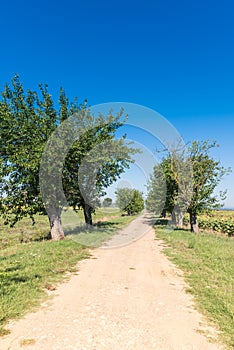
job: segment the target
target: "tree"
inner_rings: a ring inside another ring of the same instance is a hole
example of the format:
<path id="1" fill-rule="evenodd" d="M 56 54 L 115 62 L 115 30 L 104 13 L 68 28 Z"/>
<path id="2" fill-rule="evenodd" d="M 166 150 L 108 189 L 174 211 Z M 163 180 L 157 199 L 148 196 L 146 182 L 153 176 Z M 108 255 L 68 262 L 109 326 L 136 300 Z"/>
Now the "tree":
<path id="1" fill-rule="evenodd" d="M 220 165 L 220 161 L 217 161 L 211 157 L 210 152 L 214 147 L 219 147 L 216 142 L 204 141 L 194 141 L 189 148 L 190 158 L 193 168 L 193 195 L 190 204 L 188 208 L 188 212 L 190 216 L 190 220 L 191 232 L 198 232 L 198 224 L 197 215 L 205 211 L 209 211 L 213 209 L 217 209 L 218 207 L 222 206 L 222 202 L 226 196 L 226 191 L 220 192 L 218 196 L 214 191 L 220 182 L 224 175 L 231 171 L 227 169 Z"/>
<path id="2" fill-rule="evenodd" d="M 158 216 L 162 215 L 165 216 L 165 213 L 168 212 L 172 214 L 174 206 L 174 192 L 176 191 L 177 187 L 170 170 L 170 166 L 169 158 L 165 158 L 158 164 L 153 168 L 153 173 L 150 177 L 147 187 L 148 192 L 146 202 L 146 209 L 152 212 Z"/>
<path id="3" fill-rule="evenodd" d="M 111 112 L 105 117 L 100 114 L 95 118 L 91 115 L 89 110 L 84 109 L 78 115 L 78 119 L 82 118 L 82 129 L 77 140 L 73 144 L 68 153 L 65 162 L 65 166 L 63 170 L 63 184 L 68 202 L 74 209 L 79 208 L 83 208 L 85 219 L 87 225 L 92 225 L 92 214 L 99 202 L 99 199 L 106 194 L 105 189 L 118 179 L 121 174 L 126 170 L 133 161 L 131 155 L 137 153 L 137 149 L 130 147 L 130 143 L 125 142 L 126 135 L 119 139 L 115 139 L 115 131 L 124 125 L 125 119 L 121 121 L 123 112 L 122 110 L 114 117 Z M 63 91 L 63 118 L 68 119 L 69 115 L 75 111 L 74 105 L 69 107 Z M 77 179 L 77 171 L 78 173 L 78 182 Z"/>
<path id="4" fill-rule="evenodd" d="M 104 206 L 102 207 L 110 207 L 112 204 L 112 199 L 108 197 L 106 197 L 103 201 L 102 205 Z"/>
<path id="5" fill-rule="evenodd" d="M 210 149 L 218 146 L 216 142 L 202 141 L 194 141 L 191 145 L 182 151 L 179 149 L 175 149 L 170 152 L 154 170 L 148 186 L 147 208 L 152 211 L 157 208 L 160 197 L 160 191 L 163 191 L 159 174 L 163 174 L 166 182 L 166 198 L 163 210 L 169 211 L 172 215 L 172 221 L 176 223 L 177 227 L 182 227 L 183 214 L 187 211 L 190 216 L 191 232 L 197 232 L 198 228 L 197 215 L 202 212 L 211 210 L 221 206 L 220 200 L 225 199 L 225 192 L 221 192 L 219 196 L 213 192 L 222 178 L 229 170 L 222 167 L 219 161 L 215 161 L 210 155 Z"/>
<path id="6" fill-rule="evenodd" d="M 101 114 L 97 117 L 92 116 L 86 105 L 78 104 L 74 101 L 70 103 L 61 88 L 59 102 L 60 110 L 56 111 L 52 98 L 48 91 L 47 85 L 39 84 L 40 94 L 29 89 L 26 93 L 17 75 L 12 80 L 12 86 L 6 84 L 0 104 L 0 120 L 1 124 L 0 137 L 0 213 L 3 217 L 5 224 L 13 225 L 25 216 L 30 216 L 34 223 L 34 214 L 47 211 L 52 239 L 56 240 L 64 238 L 61 220 L 61 215 L 64 204 L 72 205 L 75 209 L 83 208 L 86 224 L 92 224 L 92 213 L 101 196 L 105 194 L 105 188 L 116 180 L 132 161 L 131 155 L 137 151 L 125 143 L 125 137 L 115 141 L 115 131 L 123 125 L 122 111 L 114 117 L 111 112 L 105 117 Z M 61 192 L 57 184 L 64 188 L 65 193 Z M 69 146 L 68 151 L 64 151 Z M 46 196 L 42 196 L 46 191 Z"/>
<path id="7" fill-rule="evenodd" d="M 157 215 L 165 216 L 167 212 L 170 213 L 172 223 L 178 227 L 182 227 L 183 212 L 187 209 L 186 205 L 191 197 L 191 184 L 189 187 L 186 180 L 191 173 L 190 170 L 190 164 L 184 156 L 183 152 L 176 152 L 172 150 L 166 157 L 162 158 L 161 162 L 155 166 L 147 186 L 148 192 L 146 202 L 146 208 Z M 190 177 L 189 181 L 191 181 Z"/>
<path id="8" fill-rule="evenodd" d="M 136 214 L 140 212 L 144 209 L 144 201 L 143 196 L 141 192 L 135 189 L 125 188 L 118 188 L 116 192 L 116 202 L 119 208 L 123 211 L 127 212 L 128 215 L 131 215 Z"/>
<path id="9" fill-rule="evenodd" d="M 56 127 L 56 112 L 53 106 L 51 97 L 48 93 L 47 86 L 39 85 L 42 97 L 40 101 L 35 92 L 29 90 L 26 95 L 17 75 L 12 81 L 12 90 L 7 84 L 3 93 L 3 99 L 0 103 L 0 122 L 1 126 L 0 133 L 0 156 L 1 160 L 0 169 L 0 206 L 1 212 L 6 224 L 14 225 L 17 221 L 28 215 L 34 223 L 34 215 L 37 213 L 46 213 L 41 200 L 40 200 L 39 177 L 39 165 L 44 146 L 49 136 Z"/>

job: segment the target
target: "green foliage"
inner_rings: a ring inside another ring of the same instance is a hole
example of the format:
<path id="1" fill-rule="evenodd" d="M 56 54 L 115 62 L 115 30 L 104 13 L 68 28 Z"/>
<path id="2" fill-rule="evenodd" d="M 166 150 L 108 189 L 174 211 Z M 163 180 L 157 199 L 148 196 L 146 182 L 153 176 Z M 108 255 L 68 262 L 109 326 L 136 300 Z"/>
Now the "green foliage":
<path id="1" fill-rule="evenodd" d="M 190 157 L 192 163 L 193 169 L 193 194 L 191 202 L 189 206 L 188 212 L 196 213 L 196 215 L 205 211 L 217 208 L 221 206 L 221 202 L 225 197 L 226 193 L 221 191 L 219 195 L 214 194 L 214 190 L 220 182 L 223 176 L 231 170 L 226 169 L 220 165 L 220 161 L 216 161 L 211 157 L 210 152 L 212 149 L 218 147 L 218 144 L 215 142 L 204 141 L 202 142 L 194 141 L 189 149 Z"/>
<path id="2" fill-rule="evenodd" d="M 125 188 L 119 188 L 116 192 L 116 202 L 118 206 L 121 210 L 125 212 L 129 215 L 132 215 L 141 212 L 144 208 L 144 200 L 141 192 L 135 189 Z"/>
<path id="3" fill-rule="evenodd" d="M 165 177 L 162 164 L 158 164 L 160 165 L 155 166 L 153 172 L 150 177 L 147 188 L 148 190 L 148 195 L 146 201 L 146 209 L 156 214 L 156 215 L 160 215 L 165 206 L 165 198 L 166 190 L 165 181 Z"/>
<path id="4" fill-rule="evenodd" d="M 0 103 L 0 122 L 1 126 L 0 133 L 0 147 L 1 151 L 0 156 L 0 209 L 6 223 L 14 224 L 23 217 L 29 215 L 33 221 L 34 213 L 44 213 L 44 208 L 40 197 L 39 182 L 39 165 L 44 146 L 50 134 L 55 128 L 56 115 L 51 98 L 47 90 L 47 86 L 40 85 L 41 99 L 39 99 L 38 94 L 29 90 L 25 93 L 21 84 L 17 76 L 12 79 L 12 89 L 7 85 L 3 93 L 3 99 Z"/>
<path id="5" fill-rule="evenodd" d="M 106 197 L 103 201 L 102 206 L 105 207 L 110 207 L 112 204 L 112 199 L 108 197 Z"/>
<path id="6" fill-rule="evenodd" d="M 148 185 L 147 209 L 154 212 L 161 208 L 164 201 L 163 209 L 180 217 L 182 212 L 184 214 L 186 210 L 190 213 L 191 219 L 191 229 L 196 223 L 196 218 L 199 213 L 219 207 L 226 194 L 225 192 L 221 192 L 219 196 L 213 192 L 224 175 L 229 172 L 229 169 L 225 169 L 221 166 L 219 161 L 214 160 L 210 155 L 210 151 L 214 148 L 218 146 L 216 142 L 202 141 L 194 141 L 190 146 L 181 150 L 180 148 L 171 151 L 155 168 Z M 164 182 L 166 185 L 166 191 L 165 189 Z M 167 194 L 163 196 L 164 192 Z"/>
<path id="7" fill-rule="evenodd" d="M 203 229 L 212 229 L 212 230 L 228 234 L 228 236 L 233 236 L 234 234 L 234 221 L 229 220 L 225 220 L 205 218 L 201 218 L 200 220 L 199 218 L 199 227 Z"/>
<path id="8" fill-rule="evenodd" d="M 203 229 L 204 230 L 211 230 L 222 233 L 226 234 L 231 237 L 232 236 L 234 236 L 234 219 L 233 212 L 217 211 L 212 211 L 208 214 L 199 215 L 198 218 L 198 222 L 199 228 Z M 183 220 L 185 225 L 189 223 L 189 219 L 186 215 Z"/>
<path id="9" fill-rule="evenodd" d="M 147 210 L 156 214 L 156 215 L 160 215 L 163 210 L 171 213 L 173 210 L 175 203 L 174 204 L 175 195 L 178 191 L 178 185 L 177 185 L 170 168 L 170 164 L 171 158 L 169 157 L 163 159 L 160 164 L 156 165 L 154 168 L 153 173 L 150 177 L 147 188 L 148 189 L 148 193 L 146 201 L 146 206 Z"/>
<path id="10" fill-rule="evenodd" d="M 132 161 L 131 155 L 137 152 L 125 142 L 125 137 L 115 140 L 115 131 L 123 125 L 122 111 L 114 116 L 110 113 L 105 117 L 100 114 L 96 117 L 92 116 L 86 105 L 68 101 L 64 91 L 60 89 L 59 106 L 59 112 L 55 108 L 52 98 L 48 91 L 47 85 L 39 84 L 40 94 L 29 89 L 26 93 L 18 77 L 17 75 L 12 80 L 12 86 L 6 84 L 0 104 L 0 121 L 1 125 L 0 136 L 0 214 L 4 217 L 5 223 L 13 225 L 19 220 L 26 216 L 30 216 L 33 221 L 36 213 L 45 213 L 45 204 L 50 221 L 51 231 L 55 226 L 55 222 L 61 226 L 61 213 L 64 202 L 64 195 L 56 189 L 61 180 L 68 204 L 76 209 L 83 208 L 87 224 L 92 224 L 92 214 L 99 203 L 99 197 L 105 195 L 105 188 L 112 184 L 122 174 Z M 39 184 L 39 170 L 43 153 L 45 155 L 42 169 L 48 176 Z M 40 187 L 46 190 L 47 198 L 41 198 Z M 71 142 L 71 146 L 64 156 L 64 152 L 67 143 Z M 62 227 L 57 237 L 63 237 Z M 65 123 L 73 115 L 72 119 Z"/>
<path id="11" fill-rule="evenodd" d="M 75 141 L 67 154 L 63 171 L 63 184 L 68 202 L 75 208 L 83 207 L 86 201 L 94 209 L 99 203 L 99 197 L 105 195 L 105 189 L 113 183 L 122 174 L 132 161 L 131 155 L 137 151 L 125 144 L 125 136 L 118 140 L 114 138 L 116 130 L 123 126 L 124 120 L 121 121 L 123 110 L 114 117 L 111 112 L 105 117 L 100 114 L 96 117 L 92 116 L 88 109 L 83 109 L 78 116 L 82 122 L 78 121 L 78 125 L 81 123 L 82 128 L 78 132 L 76 137 L 77 141 Z M 74 111 L 74 105 L 70 106 L 67 104 L 63 108 L 63 120 L 65 117 L 65 109 L 67 112 L 67 119 Z M 79 183 L 77 180 L 77 174 L 79 177 Z"/>

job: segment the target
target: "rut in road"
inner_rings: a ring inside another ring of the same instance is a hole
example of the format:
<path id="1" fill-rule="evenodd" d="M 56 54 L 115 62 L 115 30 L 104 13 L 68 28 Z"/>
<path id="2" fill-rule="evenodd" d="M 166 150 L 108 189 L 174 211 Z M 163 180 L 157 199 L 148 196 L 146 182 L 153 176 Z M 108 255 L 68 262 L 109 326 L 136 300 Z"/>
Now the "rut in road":
<path id="1" fill-rule="evenodd" d="M 121 232 L 122 237 L 139 237 L 144 233 L 143 237 L 128 245 L 113 249 L 94 249 L 92 258 L 79 263 L 79 273 L 71 277 L 69 281 L 58 286 L 57 290 L 53 292 L 54 298 L 44 303 L 38 311 L 27 315 L 24 319 L 10 323 L 11 334 L 0 339 L 0 350 L 22 350 L 21 341 L 31 339 L 32 344 L 24 348 L 36 350 L 149 350 L 215 350 L 223 348 L 216 343 L 210 343 L 205 336 L 197 332 L 203 323 L 203 329 L 207 334 L 215 336 L 215 330 L 207 326 L 202 316 L 194 309 L 191 295 L 186 294 L 184 290 L 186 286 L 181 273 L 165 256 L 162 252 L 162 242 L 155 240 L 155 235 L 148 216 L 144 214 Z M 124 242 L 117 236 L 112 243 L 116 245 Z"/>

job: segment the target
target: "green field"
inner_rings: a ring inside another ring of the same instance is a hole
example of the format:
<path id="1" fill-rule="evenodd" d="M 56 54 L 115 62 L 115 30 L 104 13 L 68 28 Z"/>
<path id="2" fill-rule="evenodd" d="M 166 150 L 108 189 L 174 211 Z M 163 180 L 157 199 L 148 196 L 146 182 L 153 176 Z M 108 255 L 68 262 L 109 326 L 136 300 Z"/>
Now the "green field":
<path id="1" fill-rule="evenodd" d="M 7 334 L 6 324 L 9 319 L 20 317 L 26 312 L 39 305 L 47 296 L 46 290 L 50 290 L 56 288 L 56 283 L 65 278 L 67 272 L 77 272 L 76 264 L 80 260 L 90 257 L 90 251 L 87 246 L 98 246 L 105 240 L 109 239 L 116 231 L 130 222 L 136 217 L 121 216 L 121 213 L 115 209 L 103 209 L 98 211 L 94 218 L 95 223 L 93 230 L 87 230 L 84 225 L 77 227 L 70 227 L 70 232 L 64 240 L 56 242 L 49 241 L 45 239 L 49 232 L 48 220 L 46 216 L 36 216 L 36 224 L 32 227 L 30 219 L 25 219 L 20 222 L 13 228 L 6 227 L 0 221 L 0 258 L 1 262 L 0 267 L 0 335 Z M 68 217 L 64 217 L 65 223 L 65 228 L 69 224 Z M 84 224 L 82 213 L 79 213 L 79 220 Z M 85 245 L 81 244 L 82 239 Z"/>
<path id="2" fill-rule="evenodd" d="M 211 213 L 200 215 L 198 216 L 198 220 L 199 228 L 205 230 L 211 230 L 222 233 L 229 236 L 234 236 L 234 211 L 222 210 L 214 210 L 210 212 Z M 184 219 L 184 223 L 188 225 L 189 223 L 189 217 L 187 214 Z"/>
<path id="3" fill-rule="evenodd" d="M 184 276 L 190 287 L 187 291 L 194 295 L 195 301 L 199 310 L 206 315 L 209 320 L 218 327 L 221 333 L 221 337 L 229 348 L 234 348 L 234 281 L 234 239 L 226 236 L 209 232 L 203 231 L 196 235 L 189 232 L 189 230 L 177 230 L 169 231 L 164 225 L 155 225 L 156 239 L 162 239 L 167 245 L 165 252 L 168 257 L 181 269 L 185 272 Z"/>

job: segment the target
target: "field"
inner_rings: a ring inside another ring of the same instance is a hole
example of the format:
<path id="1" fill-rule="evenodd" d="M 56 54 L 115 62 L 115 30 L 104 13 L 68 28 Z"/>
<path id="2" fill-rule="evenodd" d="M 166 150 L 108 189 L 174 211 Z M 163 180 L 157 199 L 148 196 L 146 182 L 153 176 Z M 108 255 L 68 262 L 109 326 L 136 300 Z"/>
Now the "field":
<path id="1" fill-rule="evenodd" d="M 233 330 L 234 322 L 234 303 L 233 299 L 234 291 L 234 240 L 227 236 L 204 231 L 203 229 L 199 234 L 193 234 L 188 230 L 179 230 L 169 231 L 162 225 L 155 225 L 156 239 L 162 239 L 167 245 L 165 252 L 170 259 L 184 272 L 184 276 L 189 286 L 188 291 L 194 295 L 195 301 L 199 310 L 206 315 L 211 322 L 216 325 L 220 332 L 222 338 L 230 349 L 234 347 L 234 334 Z M 228 213 L 220 214 L 229 217 Z"/>
<path id="2" fill-rule="evenodd" d="M 221 211 L 216 210 L 208 214 L 199 215 L 198 220 L 199 228 L 206 230 L 212 230 L 218 232 L 220 232 L 229 236 L 234 236 L 234 213 L 233 211 L 223 210 L 219 210 Z M 189 223 L 189 218 L 187 214 L 184 219 L 184 223 L 187 224 Z"/>
<path id="3" fill-rule="evenodd" d="M 79 213 L 79 220 L 75 222 L 81 223 L 78 228 L 74 226 L 68 226 L 68 218 L 65 213 L 64 221 L 65 231 L 70 230 L 65 240 L 56 242 L 49 241 L 45 238 L 48 234 L 48 220 L 46 216 L 36 216 L 36 224 L 32 227 L 30 219 L 25 219 L 20 222 L 13 228 L 6 227 L 0 222 L 0 258 L 1 262 L 0 269 L 0 335 L 8 333 L 5 327 L 8 320 L 22 316 L 25 312 L 37 307 L 42 300 L 47 297 L 47 290 L 52 290 L 56 288 L 56 284 L 67 276 L 67 273 L 73 273 L 77 271 L 76 264 L 79 260 L 90 257 L 90 251 L 87 246 L 91 247 L 100 245 L 105 240 L 111 237 L 114 232 L 134 219 L 134 217 L 121 216 L 121 213 L 115 209 L 103 209 L 98 211 L 94 218 L 95 224 L 93 229 L 89 231 L 85 228 L 82 213 Z"/>

